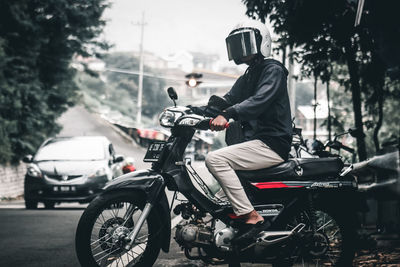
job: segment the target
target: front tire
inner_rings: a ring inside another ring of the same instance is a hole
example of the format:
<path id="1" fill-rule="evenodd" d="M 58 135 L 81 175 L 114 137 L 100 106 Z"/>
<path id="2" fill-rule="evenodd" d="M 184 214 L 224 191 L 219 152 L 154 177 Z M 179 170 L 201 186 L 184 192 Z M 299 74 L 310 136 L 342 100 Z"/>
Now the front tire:
<path id="1" fill-rule="evenodd" d="M 77 229 L 75 243 L 77 256 L 82 266 L 107 266 L 115 263 L 119 266 L 126 266 L 145 267 L 152 266 L 157 258 L 161 247 L 161 232 L 160 217 L 154 208 L 151 211 L 137 236 L 136 243 L 130 251 L 123 250 L 125 245 L 123 236 L 119 239 L 120 235 L 127 235 L 133 228 L 144 206 L 144 198 L 137 192 L 126 191 L 124 192 L 112 192 L 100 195 L 91 202 L 80 219 Z M 134 211 L 131 216 L 127 216 L 129 210 Z"/>
<path id="2" fill-rule="evenodd" d="M 53 201 L 44 201 L 45 210 L 46 209 L 54 209 L 55 205 L 55 202 Z"/>
<path id="3" fill-rule="evenodd" d="M 25 199 L 25 205 L 26 209 L 37 209 L 38 203 L 38 201 L 31 200 L 27 199 Z"/>

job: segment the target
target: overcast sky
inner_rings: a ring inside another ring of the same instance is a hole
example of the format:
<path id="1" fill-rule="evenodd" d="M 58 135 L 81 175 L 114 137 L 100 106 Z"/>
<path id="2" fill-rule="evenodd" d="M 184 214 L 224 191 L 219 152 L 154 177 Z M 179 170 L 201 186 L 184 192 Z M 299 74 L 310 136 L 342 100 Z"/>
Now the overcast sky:
<path id="1" fill-rule="evenodd" d="M 220 55 L 221 59 L 228 61 L 226 53 L 225 38 L 231 30 L 237 23 L 246 19 L 245 13 L 246 9 L 241 0 L 138 0 L 113 0 L 111 8 L 105 11 L 104 16 L 108 21 L 105 31 L 105 38 L 116 46 L 111 51 L 128 51 L 139 50 L 140 38 L 140 27 L 133 24 L 136 22 L 140 22 L 143 10 L 145 13 L 145 20 L 147 23 L 144 34 L 144 49 L 157 54 L 163 56 L 182 50 L 198 52 L 202 52 Z"/>

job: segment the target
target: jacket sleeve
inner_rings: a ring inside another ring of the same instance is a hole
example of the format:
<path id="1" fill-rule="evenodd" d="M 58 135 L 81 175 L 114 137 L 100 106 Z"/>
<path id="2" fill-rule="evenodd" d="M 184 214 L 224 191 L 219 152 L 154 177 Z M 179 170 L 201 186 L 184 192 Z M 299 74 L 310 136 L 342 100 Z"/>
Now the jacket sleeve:
<path id="1" fill-rule="evenodd" d="M 240 101 L 241 90 L 245 89 L 244 87 L 243 89 L 244 83 L 244 76 L 240 76 L 232 87 L 230 91 L 226 93 L 223 97 L 230 105 L 233 105 L 239 103 Z"/>
<path id="2" fill-rule="evenodd" d="M 244 120 L 251 120 L 257 117 L 264 111 L 265 111 L 278 95 L 280 90 L 285 90 L 286 88 L 285 83 L 286 75 L 281 67 L 273 65 L 265 69 L 262 74 L 256 90 L 256 93 L 252 96 L 243 101 L 232 106 L 234 112 L 239 119 Z"/>

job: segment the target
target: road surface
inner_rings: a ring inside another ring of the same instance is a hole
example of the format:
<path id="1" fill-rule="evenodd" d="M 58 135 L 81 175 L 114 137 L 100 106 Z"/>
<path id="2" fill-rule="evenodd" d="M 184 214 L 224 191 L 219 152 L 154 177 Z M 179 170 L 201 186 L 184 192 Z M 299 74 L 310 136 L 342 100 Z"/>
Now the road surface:
<path id="1" fill-rule="evenodd" d="M 79 265 L 74 248 L 74 237 L 79 218 L 87 205 L 75 203 L 58 204 L 54 210 L 45 210 L 40 202 L 38 210 L 25 210 L 23 198 L 9 202 L 0 202 L 0 267 L 36 267 L 53 267 L 62 266 L 75 267 Z M 113 144 L 117 154 L 133 157 L 135 161 L 135 165 L 138 169 L 149 168 L 149 164 L 142 161 L 146 150 L 115 131 L 110 124 L 95 114 L 91 114 L 82 107 L 74 107 L 65 113 L 58 121 L 64 127 L 59 136 L 94 135 L 105 135 Z M 199 262 L 188 261 L 172 239 L 171 246 L 172 253 L 167 254 L 161 253 L 155 266 L 204 266 Z M 167 197 L 171 200 L 172 192 L 167 191 Z"/>

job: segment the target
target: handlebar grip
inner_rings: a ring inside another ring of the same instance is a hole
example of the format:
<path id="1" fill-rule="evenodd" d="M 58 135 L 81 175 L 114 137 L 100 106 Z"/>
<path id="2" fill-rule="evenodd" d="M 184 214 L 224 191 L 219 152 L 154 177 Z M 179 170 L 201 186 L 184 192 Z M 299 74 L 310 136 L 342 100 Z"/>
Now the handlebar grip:
<path id="1" fill-rule="evenodd" d="M 225 129 L 229 128 L 230 125 L 228 121 L 224 126 L 224 130 Z M 215 119 L 210 119 L 209 122 L 209 127 L 211 130 L 212 122 L 212 121 Z"/>
<path id="2" fill-rule="evenodd" d="M 354 149 L 342 144 L 342 147 L 341 148 L 350 153 L 354 153 Z"/>

